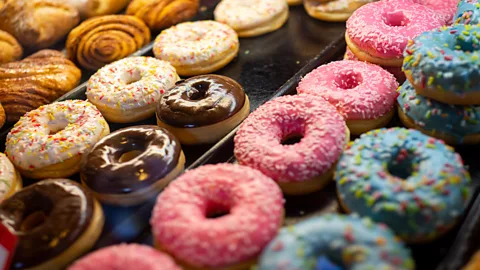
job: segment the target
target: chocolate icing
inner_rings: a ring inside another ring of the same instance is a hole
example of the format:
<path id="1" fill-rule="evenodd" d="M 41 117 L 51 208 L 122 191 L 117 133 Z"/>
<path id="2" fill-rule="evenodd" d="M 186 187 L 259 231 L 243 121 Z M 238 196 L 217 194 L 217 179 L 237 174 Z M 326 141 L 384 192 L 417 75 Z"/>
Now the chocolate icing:
<path id="1" fill-rule="evenodd" d="M 108 194 L 127 194 L 148 187 L 164 177 L 175 168 L 178 163 L 181 151 L 180 143 L 171 133 L 164 129 L 156 126 L 145 125 L 143 126 L 137 126 L 121 129 L 101 139 L 86 156 L 82 163 L 81 173 L 84 184 L 97 193 Z M 139 151 L 139 155 L 128 161 L 121 162 L 122 155 L 132 151 Z"/>
<path id="2" fill-rule="evenodd" d="M 79 184 L 70 180 L 62 179 L 51 179 L 42 181 L 25 188 L 15 194 L 0 205 L 0 221 L 16 235 L 19 240 L 13 260 L 11 269 L 21 269 L 33 267 L 57 257 L 74 243 L 90 225 L 94 209 L 94 202 L 92 196 Z M 25 228 L 26 219 L 32 220 L 33 212 L 46 218 L 43 223 L 39 222 L 33 227 Z"/>
<path id="3" fill-rule="evenodd" d="M 230 117 L 239 111 L 243 106 L 245 102 L 245 94 L 243 88 L 235 81 L 227 77 L 218 75 L 203 75 L 190 78 L 179 83 L 165 94 L 158 103 L 156 112 L 159 119 L 167 124 L 178 127 L 196 127 L 214 124 L 222 121 Z"/>

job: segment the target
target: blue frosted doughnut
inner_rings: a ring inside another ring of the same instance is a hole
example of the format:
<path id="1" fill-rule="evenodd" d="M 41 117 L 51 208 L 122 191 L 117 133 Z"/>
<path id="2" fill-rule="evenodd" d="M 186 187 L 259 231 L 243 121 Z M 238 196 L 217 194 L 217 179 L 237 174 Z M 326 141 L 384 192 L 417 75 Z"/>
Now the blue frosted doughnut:
<path id="1" fill-rule="evenodd" d="M 397 100 L 399 107 L 414 125 L 418 126 L 420 130 L 428 135 L 440 138 L 451 144 L 469 143 L 467 136 L 480 135 L 480 106 L 463 106 L 446 104 L 418 95 L 412 85 L 407 81 L 399 88 Z M 405 125 L 410 127 L 410 125 L 401 118 Z"/>
<path id="2" fill-rule="evenodd" d="M 457 11 L 454 18 L 455 18 L 454 22 L 460 24 L 480 24 L 480 1 L 478 0 L 463 0 L 459 2 L 458 6 Z"/>
<path id="3" fill-rule="evenodd" d="M 480 25 L 460 25 L 445 27 L 424 33 L 409 42 L 404 52 L 404 56 L 403 69 L 406 76 L 418 92 L 431 98 L 447 103 L 460 104 L 469 104 L 470 100 L 465 96 L 472 94 L 478 95 L 480 92 L 480 63 Z M 461 103 L 455 103 L 449 98 L 442 99 L 441 95 L 445 92 L 461 99 L 466 99 Z M 429 90 L 430 94 L 418 91 L 422 90 Z"/>
<path id="4" fill-rule="evenodd" d="M 423 134 L 417 130 L 400 128 L 378 129 L 364 134 L 352 143 L 339 160 L 335 175 L 340 202 L 345 210 L 358 213 L 362 216 L 367 216 L 378 222 L 386 223 L 397 235 L 410 242 L 421 242 L 428 241 L 441 235 L 454 225 L 463 213 L 471 196 L 470 175 L 463 165 L 462 159 L 452 148 L 441 141 Z"/>
<path id="5" fill-rule="evenodd" d="M 389 228 L 382 224 L 376 224 L 366 217 L 362 219 L 357 216 L 347 216 L 328 214 L 323 216 L 311 218 L 289 227 L 282 229 L 264 250 L 259 260 L 258 270 L 304 270 L 329 269 L 333 270 L 348 269 L 414 269 L 414 263 L 410 255 L 410 251 L 397 239 Z"/>

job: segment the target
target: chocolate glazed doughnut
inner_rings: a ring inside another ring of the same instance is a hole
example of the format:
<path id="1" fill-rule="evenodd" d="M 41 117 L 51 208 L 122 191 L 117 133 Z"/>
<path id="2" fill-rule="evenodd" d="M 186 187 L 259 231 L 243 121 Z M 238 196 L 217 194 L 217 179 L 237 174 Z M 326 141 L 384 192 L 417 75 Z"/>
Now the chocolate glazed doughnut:
<path id="1" fill-rule="evenodd" d="M 250 106 L 248 98 L 240 84 L 230 78 L 223 76 L 210 74 L 193 77 L 186 80 L 178 82 L 176 86 L 167 92 L 159 101 L 156 112 L 158 125 L 167 129 L 176 135 L 182 144 L 196 144 L 213 143 L 219 140 L 232 130 L 246 118 L 250 111 Z"/>
<path id="2" fill-rule="evenodd" d="M 124 206 L 137 205 L 153 197 L 159 192 L 172 180 L 182 172 L 184 168 L 185 158 L 178 139 L 165 129 L 155 126 L 144 125 L 131 127 L 118 130 L 105 137 L 96 144 L 82 162 L 81 177 L 83 184 L 101 201 L 105 203 Z"/>
<path id="3" fill-rule="evenodd" d="M 52 179 L 41 181 L 21 190 L 0 204 L 0 221 L 12 232 L 17 235 L 19 242 L 12 262 L 11 269 L 63 269 L 73 260 L 90 250 L 99 237 L 104 224 L 104 218 L 102 209 L 97 201 L 78 183 L 65 179 Z"/>

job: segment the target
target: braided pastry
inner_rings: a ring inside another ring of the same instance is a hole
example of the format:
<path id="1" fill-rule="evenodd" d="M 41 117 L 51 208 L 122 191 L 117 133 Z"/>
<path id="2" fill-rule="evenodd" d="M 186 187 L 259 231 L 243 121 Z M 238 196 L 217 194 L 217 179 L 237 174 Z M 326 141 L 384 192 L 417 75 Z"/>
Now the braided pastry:
<path id="1" fill-rule="evenodd" d="M 21 46 L 15 38 L 7 32 L 0 30 L 0 64 L 8 62 L 16 61 L 20 59 L 23 53 L 23 50 Z"/>
<path id="2" fill-rule="evenodd" d="M 42 50 L 20 61 L 0 65 L 0 99 L 6 112 L 8 122 L 15 122 L 28 111 L 35 109 L 40 106 L 51 102 L 72 89 L 78 85 L 81 75 L 81 71 L 60 52 L 51 50 Z"/>
<path id="3" fill-rule="evenodd" d="M 29 51 L 36 50 L 48 47 L 54 44 L 66 36 L 69 31 L 78 24 L 79 20 L 78 11 L 73 7 L 65 3 L 61 0 L 3 0 L 3 5 L 0 5 L 0 29 L 1 29 L 13 35 L 25 49 Z"/>
<path id="4" fill-rule="evenodd" d="M 1 103 L 0 104 L 0 128 L 2 128 L 5 123 L 6 119 L 6 115 L 3 107 Z"/>
<path id="5" fill-rule="evenodd" d="M 160 30 L 190 19 L 197 14 L 199 6 L 199 0 L 133 0 L 129 5 L 127 9 L 127 14 L 136 16 L 141 19 L 153 30 Z"/>
<path id="6" fill-rule="evenodd" d="M 90 17 L 106 15 L 118 13 L 120 11 L 125 8 L 130 0 L 67 0 L 65 1 L 77 8 L 82 18 L 90 18 Z"/>
<path id="7" fill-rule="evenodd" d="M 87 20 L 71 31 L 68 37 L 66 45 L 67 53 L 67 57 L 86 69 L 95 70 L 107 64 L 126 57 L 150 42 L 150 31 L 143 21 L 133 16 L 123 15 L 108 15 L 106 16 L 98 17 Z"/>

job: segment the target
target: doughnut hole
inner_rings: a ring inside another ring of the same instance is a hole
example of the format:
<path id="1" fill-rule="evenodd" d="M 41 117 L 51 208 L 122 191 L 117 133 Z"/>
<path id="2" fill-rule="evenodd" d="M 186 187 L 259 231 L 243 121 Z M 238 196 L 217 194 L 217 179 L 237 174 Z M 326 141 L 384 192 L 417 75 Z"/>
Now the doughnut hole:
<path id="1" fill-rule="evenodd" d="M 141 155 L 145 152 L 147 147 L 143 141 L 139 139 L 132 138 L 128 138 L 124 137 L 120 143 L 122 146 L 123 144 L 125 148 L 118 152 L 117 157 L 115 161 L 121 163 L 129 162 L 135 159 Z M 150 176 L 143 168 L 139 168 L 135 173 L 135 175 L 139 181 L 145 180 Z M 137 166 L 134 167 L 137 168 Z"/>
<path id="2" fill-rule="evenodd" d="M 334 254 L 326 254 L 328 255 L 323 255 L 317 258 L 316 267 L 315 269 L 329 269 L 336 270 L 345 269 L 345 268 L 342 263 L 341 258 L 338 258 L 338 256 L 334 256 Z"/>
<path id="3" fill-rule="evenodd" d="M 142 78 L 141 72 L 139 69 L 135 68 L 133 69 L 132 69 L 125 71 L 121 78 L 122 78 L 123 82 L 127 85 L 135 83 L 141 80 Z"/>
<path id="4" fill-rule="evenodd" d="M 305 121 L 302 119 L 291 119 L 279 125 L 281 127 L 279 131 L 280 134 L 278 134 L 280 144 L 286 146 L 293 146 L 298 143 L 300 143 L 304 136 L 305 132 Z"/>
<path id="5" fill-rule="evenodd" d="M 122 162 L 127 162 L 131 160 L 132 160 L 138 156 L 143 152 L 139 150 L 131 150 L 133 151 L 129 151 L 122 154 L 119 159 L 119 162 L 124 163 Z"/>
<path id="6" fill-rule="evenodd" d="M 405 15 L 402 11 L 394 11 L 392 12 L 387 12 L 383 14 L 383 20 L 386 25 L 393 27 L 401 27 L 409 25 L 410 21 Z"/>
<path id="7" fill-rule="evenodd" d="M 399 149 L 393 153 L 391 160 L 387 163 L 387 169 L 390 174 L 402 180 L 404 180 L 410 177 L 414 171 L 414 155 L 405 149 Z"/>
<path id="8" fill-rule="evenodd" d="M 345 70 L 347 71 L 343 71 L 336 74 L 334 79 L 334 83 L 337 88 L 347 90 L 352 89 L 358 86 L 363 82 L 363 78 L 362 74 L 355 72 L 352 70 Z"/>
<path id="9" fill-rule="evenodd" d="M 187 91 L 187 97 L 191 100 L 200 100 L 206 98 L 208 90 L 209 90 L 211 83 L 207 81 L 198 81 L 200 82 L 196 82 L 193 84 L 191 86 Z"/>
<path id="10" fill-rule="evenodd" d="M 48 133 L 50 135 L 54 135 L 60 132 L 66 128 L 68 126 L 69 122 L 65 118 L 61 117 L 54 117 L 54 119 L 49 121 L 47 125 Z"/>
<path id="11" fill-rule="evenodd" d="M 26 209 L 30 208 L 31 211 L 25 212 L 20 223 L 20 231 L 27 232 L 39 227 L 43 225 L 47 219 L 54 206 L 50 200 L 46 198 L 39 194 L 34 194 L 33 197 L 37 200 L 32 200 L 32 202 L 37 202 L 30 206 Z"/>
<path id="12" fill-rule="evenodd" d="M 214 191 L 211 198 L 206 202 L 205 213 L 205 217 L 208 219 L 214 219 L 223 217 L 229 215 L 233 204 L 230 200 L 230 195 L 229 197 L 230 191 L 224 190 L 220 187 L 218 190 Z"/>

